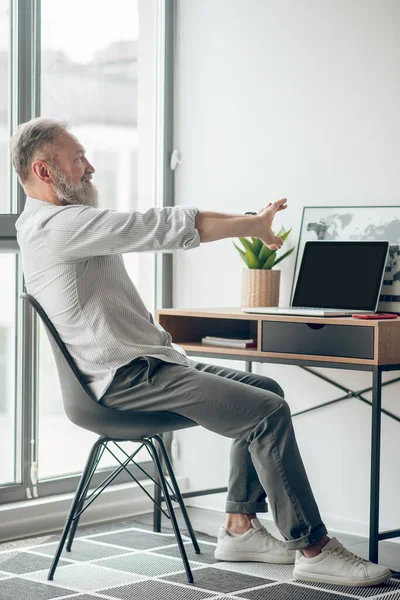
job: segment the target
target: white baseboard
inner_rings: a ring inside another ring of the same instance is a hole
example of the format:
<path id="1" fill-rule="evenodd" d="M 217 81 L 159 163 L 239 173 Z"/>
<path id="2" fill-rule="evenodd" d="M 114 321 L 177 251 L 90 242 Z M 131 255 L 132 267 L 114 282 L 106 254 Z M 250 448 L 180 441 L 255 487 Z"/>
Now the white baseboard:
<path id="1" fill-rule="evenodd" d="M 61 530 L 64 526 L 68 512 L 72 503 L 73 493 L 8 504 L 0 506 L 0 542 L 35 536 Z M 88 525 L 127 518 L 152 511 L 153 505 L 151 501 L 143 492 L 137 484 L 130 483 L 107 487 L 87 510 L 82 515 L 80 523 Z M 150 494 L 153 490 L 153 483 L 149 481 L 140 482 Z M 178 478 L 178 484 L 184 488 L 186 483 L 185 478 Z"/>
<path id="2" fill-rule="evenodd" d="M 193 521 L 195 529 L 209 535 L 215 535 L 219 527 L 225 523 L 225 514 L 223 510 L 219 510 L 214 507 L 212 509 L 201 505 L 201 501 L 194 498 L 187 501 L 187 506 L 190 507 L 190 516 Z M 356 521 L 333 515 L 323 515 L 324 522 L 329 532 L 338 533 L 366 538 L 368 537 L 368 524 L 363 522 Z M 281 537 L 272 517 L 271 513 L 258 514 L 259 519 L 271 533 L 277 537 Z"/>

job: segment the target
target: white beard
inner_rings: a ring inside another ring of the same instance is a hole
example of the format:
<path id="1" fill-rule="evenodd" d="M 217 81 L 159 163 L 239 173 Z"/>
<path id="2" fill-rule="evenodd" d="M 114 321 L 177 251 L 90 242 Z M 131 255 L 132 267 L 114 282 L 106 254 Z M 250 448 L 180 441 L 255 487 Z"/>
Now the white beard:
<path id="1" fill-rule="evenodd" d="M 97 208 L 98 206 L 98 191 L 96 187 L 83 178 L 80 183 L 73 183 L 69 181 L 64 173 L 57 168 L 54 172 L 55 177 L 54 190 L 57 197 L 62 203 L 64 205 L 82 205 Z"/>

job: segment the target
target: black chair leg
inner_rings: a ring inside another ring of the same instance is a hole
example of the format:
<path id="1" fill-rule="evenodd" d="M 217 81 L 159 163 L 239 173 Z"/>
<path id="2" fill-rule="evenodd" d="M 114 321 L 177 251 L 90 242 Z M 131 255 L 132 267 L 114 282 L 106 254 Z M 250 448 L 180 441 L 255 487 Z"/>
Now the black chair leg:
<path id="1" fill-rule="evenodd" d="M 62 534 L 61 538 L 48 575 L 48 580 L 53 580 L 54 574 L 56 569 L 69 531 L 74 517 L 77 512 L 77 508 L 84 493 L 85 487 L 87 481 L 88 475 L 91 471 L 94 463 L 97 458 L 99 452 L 99 448 L 103 442 L 102 438 L 99 438 L 95 443 L 92 448 L 88 458 L 70 509 L 67 518 Z"/>
<path id="2" fill-rule="evenodd" d="M 159 506 L 161 506 L 161 500 L 162 496 L 161 483 L 156 469 L 155 479 L 157 483 L 154 484 L 154 493 L 153 491 L 154 496 L 153 515 L 153 532 L 161 532 L 162 514 L 161 510 L 160 510 Z M 162 468 L 162 459 L 157 448 L 155 448 L 156 453 L 157 453 L 161 463 Z"/>
<path id="3" fill-rule="evenodd" d="M 193 528 L 181 493 L 178 484 L 167 452 L 162 438 L 157 434 L 153 439 L 157 441 L 159 447 L 169 475 L 174 491 L 176 497 L 180 507 L 195 550 L 196 554 L 200 554 L 201 553 L 199 545 Z"/>
<path id="4" fill-rule="evenodd" d="M 94 457 L 92 465 L 90 465 L 90 469 L 87 470 L 85 481 L 81 498 L 77 506 L 76 511 L 77 517 L 73 521 L 70 530 L 66 546 L 66 551 L 69 552 L 71 551 L 73 542 L 75 535 L 79 522 L 81 516 L 80 512 L 83 508 L 90 482 L 97 468 L 99 460 L 102 450 L 102 444 L 98 448 L 98 453 Z"/>
<path id="5" fill-rule="evenodd" d="M 187 575 L 188 583 L 193 583 L 193 576 L 182 539 L 178 524 L 171 500 L 167 483 L 162 470 L 162 466 L 154 443 L 148 439 L 143 439 L 143 443 L 149 448 L 159 476 L 162 489 L 174 532 L 184 566 Z"/>

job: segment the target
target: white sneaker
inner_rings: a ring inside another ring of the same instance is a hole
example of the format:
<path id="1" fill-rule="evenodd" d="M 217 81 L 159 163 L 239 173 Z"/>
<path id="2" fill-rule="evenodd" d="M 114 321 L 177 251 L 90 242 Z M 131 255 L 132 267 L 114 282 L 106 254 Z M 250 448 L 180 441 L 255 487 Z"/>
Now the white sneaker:
<path id="1" fill-rule="evenodd" d="M 336 538 L 332 538 L 323 548 L 321 552 L 317 556 L 310 558 L 306 558 L 301 551 L 297 551 L 294 572 L 294 578 L 298 580 L 348 586 L 357 586 L 364 587 L 376 585 L 383 583 L 390 579 L 392 573 L 388 568 L 372 563 L 357 556 L 345 548 Z"/>
<path id="2" fill-rule="evenodd" d="M 231 561 L 254 561 L 279 564 L 293 564 L 295 561 L 295 551 L 291 551 L 286 548 L 285 542 L 279 540 L 274 537 L 262 526 L 257 518 L 251 520 L 252 528 L 243 534 L 238 536 L 230 534 L 225 528 L 221 527 L 218 534 L 218 540 L 215 555 L 216 560 Z"/>

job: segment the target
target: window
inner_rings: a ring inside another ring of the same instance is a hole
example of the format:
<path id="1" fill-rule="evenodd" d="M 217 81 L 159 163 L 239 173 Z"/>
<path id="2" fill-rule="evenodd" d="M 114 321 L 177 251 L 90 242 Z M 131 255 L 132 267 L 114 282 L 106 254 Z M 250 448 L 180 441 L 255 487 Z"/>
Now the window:
<path id="1" fill-rule="evenodd" d="M 71 0 L 67 3 L 60 0 L 0 0 L 0 207 L 0 269 L 2 276 L 0 303 L 0 452 L 0 504 L 36 496 L 36 490 L 31 480 L 32 466 L 38 467 L 39 480 L 37 491 L 39 496 L 76 490 L 78 475 L 95 436 L 71 424 L 64 414 L 59 383 L 53 356 L 43 327 L 37 324 L 30 311 L 17 297 L 24 290 L 15 233 L 15 220 L 23 209 L 24 195 L 12 173 L 9 156 L 9 137 L 18 124 L 40 114 L 69 120 L 72 131 L 87 149 L 87 156 L 96 168 L 95 182 L 99 190 L 100 206 L 115 210 L 146 209 L 154 205 L 155 187 L 154 183 L 156 131 L 155 83 L 157 53 L 162 53 L 163 44 L 156 43 L 158 36 L 164 36 L 160 15 L 164 15 L 165 0 L 114 0 L 112 7 L 96 0 Z M 138 253 L 124 256 L 126 268 L 151 312 L 155 306 L 155 255 Z M 146 34 L 141 41 L 139 16 L 143 21 Z M 111 465 L 108 457 L 100 463 L 105 469 Z M 162 197 L 160 185 L 157 194 Z"/>

